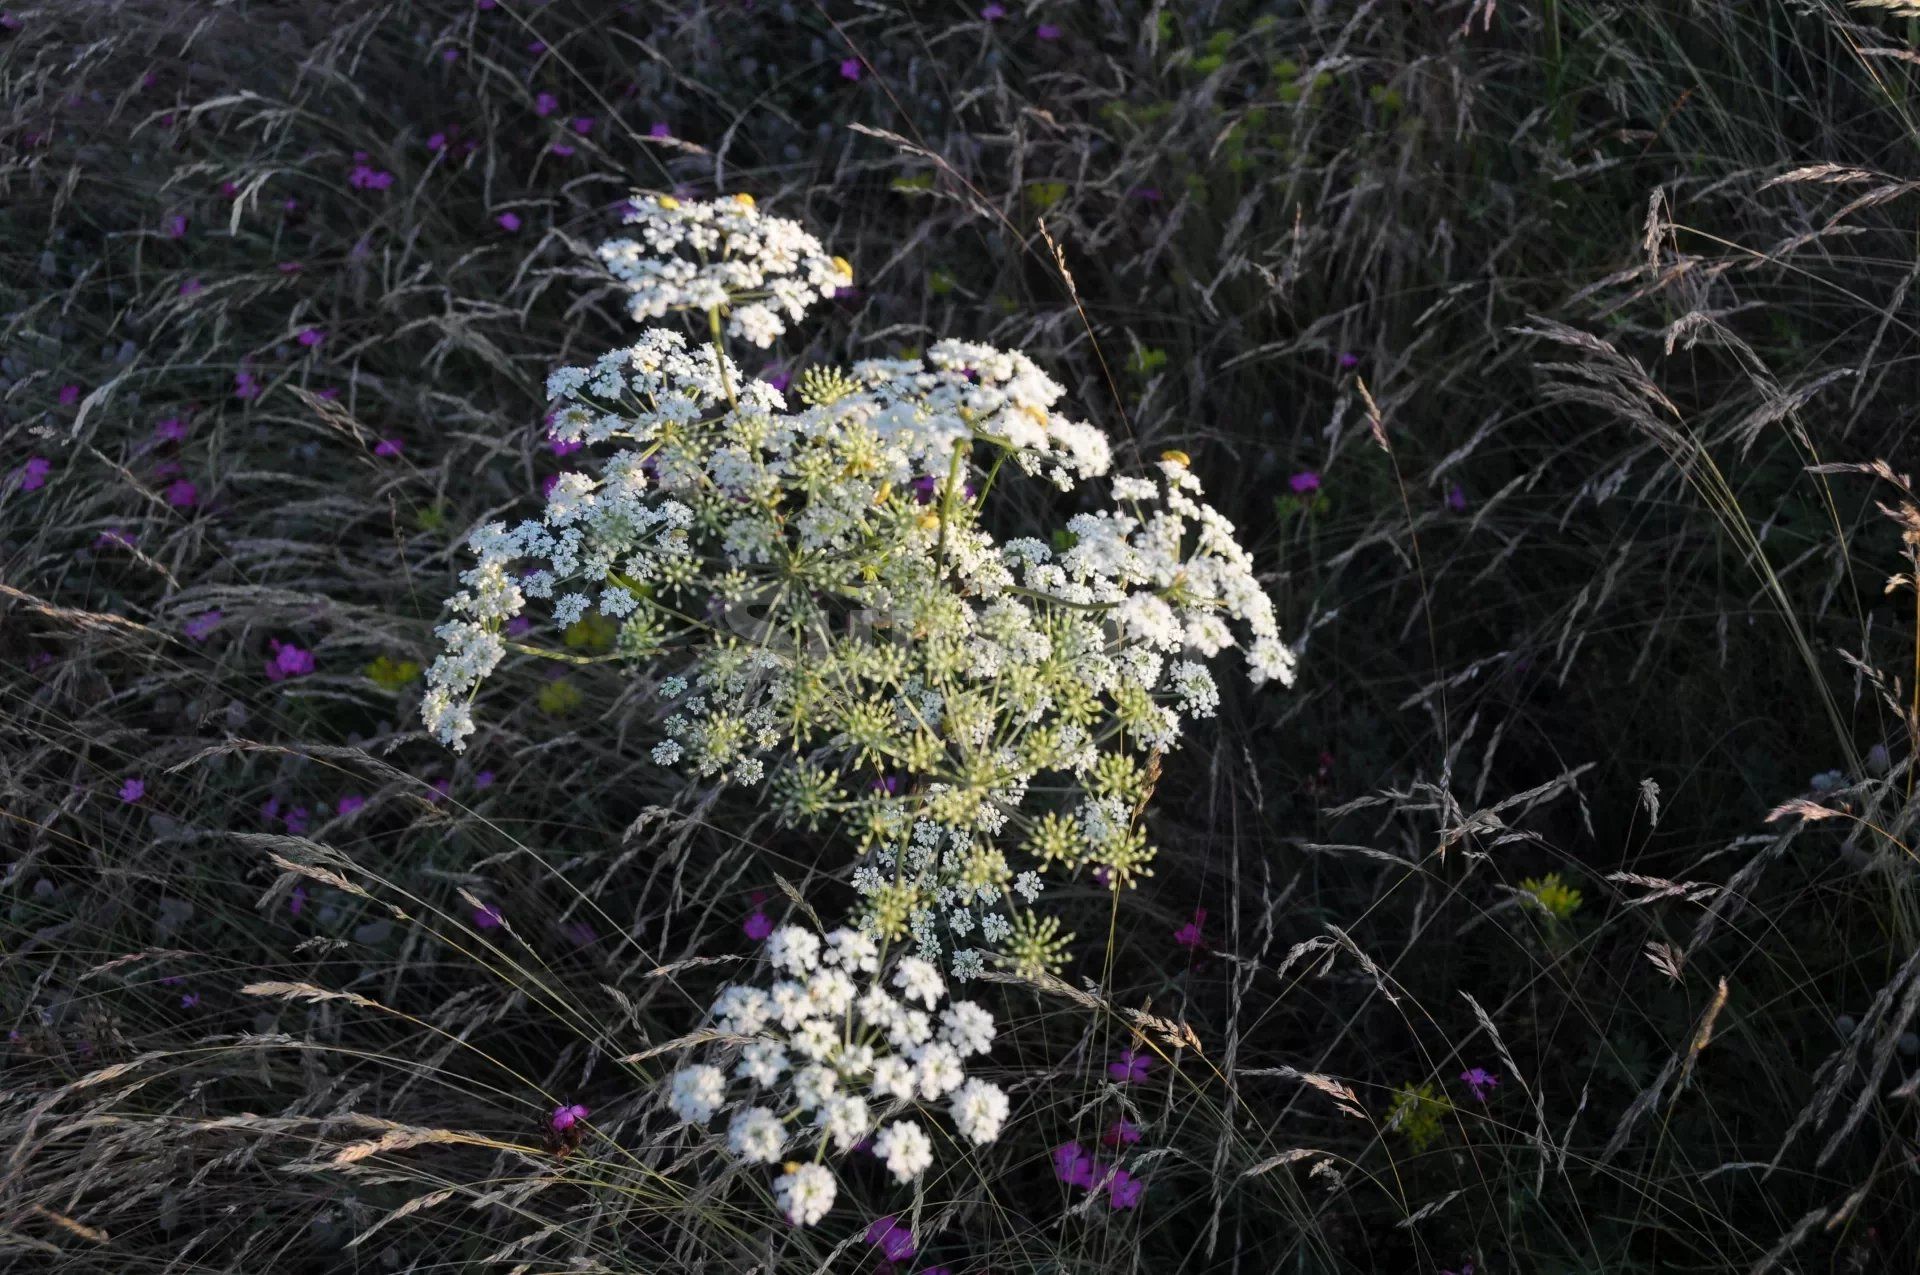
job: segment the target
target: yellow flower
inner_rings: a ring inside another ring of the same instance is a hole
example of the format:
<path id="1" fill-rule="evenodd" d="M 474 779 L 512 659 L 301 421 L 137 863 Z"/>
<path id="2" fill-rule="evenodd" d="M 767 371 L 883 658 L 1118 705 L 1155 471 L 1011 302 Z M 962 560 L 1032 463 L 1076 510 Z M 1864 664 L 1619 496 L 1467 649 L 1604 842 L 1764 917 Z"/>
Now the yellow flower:
<path id="1" fill-rule="evenodd" d="M 383 655 L 365 667 L 364 672 L 367 677 L 385 690 L 394 691 L 402 688 L 419 676 L 422 667 L 412 660 L 399 660 Z"/>
<path id="2" fill-rule="evenodd" d="M 755 205 L 755 200 L 750 194 L 742 192 L 737 194 L 732 197 L 735 203 L 745 208 L 753 208 Z"/>
<path id="3" fill-rule="evenodd" d="M 676 210 L 681 206 L 679 201 L 671 195 L 659 197 L 656 202 L 662 208 L 670 210 Z"/>
<path id="4" fill-rule="evenodd" d="M 1164 462 L 1170 463 L 1185 468 L 1191 466 L 1191 459 L 1186 452 L 1175 449 L 1167 449 L 1161 453 L 1160 459 Z"/>

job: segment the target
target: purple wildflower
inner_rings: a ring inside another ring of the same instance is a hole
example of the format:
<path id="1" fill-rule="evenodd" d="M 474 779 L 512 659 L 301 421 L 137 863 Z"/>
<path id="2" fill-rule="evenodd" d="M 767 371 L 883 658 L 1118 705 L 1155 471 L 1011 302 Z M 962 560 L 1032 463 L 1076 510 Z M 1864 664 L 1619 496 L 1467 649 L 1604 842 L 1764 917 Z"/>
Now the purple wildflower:
<path id="1" fill-rule="evenodd" d="M 650 126 L 648 137 L 656 139 L 670 139 L 673 135 L 670 127 L 665 121 L 656 121 Z"/>
<path id="2" fill-rule="evenodd" d="M 122 528 L 112 527 L 101 532 L 92 544 L 95 549 L 121 548 L 131 550 L 134 546 L 136 537 Z"/>
<path id="3" fill-rule="evenodd" d="M 176 416 L 163 419 L 155 424 L 154 436 L 157 441 L 177 443 L 184 442 L 188 431 L 187 420 Z"/>
<path id="4" fill-rule="evenodd" d="M 168 504 L 177 508 L 192 508 L 198 503 L 199 497 L 196 485 L 189 480 L 182 478 L 174 481 L 165 490 L 164 497 Z"/>
<path id="5" fill-rule="evenodd" d="M 862 78 L 863 71 L 862 64 L 859 58 L 853 57 L 842 60 L 839 65 L 839 74 L 843 79 L 856 82 Z"/>
<path id="6" fill-rule="evenodd" d="M 1049 23 L 1043 23 L 1036 27 L 1035 34 L 1037 38 L 1043 41 L 1055 41 L 1061 38 L 1063 31 L 1059 26 Z"/>
<path id="7" fill-rule="evenodd" d="M 403 440 L 396 438 L 380 439 L 372 450 L 375 456 L 383 458 L 396 458 L 403 454 L 404 446 Z"/>
<path id="8" fill-rule="evenodd" d="M 1337 366 L 1344 370 L 1351 369 L 1357 366 L 1360 361 L 1358 355 L 1350 352 L 1341 352 L 1337 358 Z"/>
<path id="9" fill-rule="evenodd" d="M 198 1008 L 201 1002 L 201 996 L 196 992 L 189 992 L 182 995 L 180 999 L 180 1004 L 183 1009 L 193 1009 Z"/>
<path id="10" fill-rule="evenodd" d="M 571 1128 L 576 1124 L 585 1120 L 590 1115 L 590 1108 L 580 1104 L 569 1104 L 556 1107 L 550 1118 L 551 1127 L 557 1132 L 563 1132 Z"/>
<path id="11" fill-rule="evenodd" d="M 559 105 L 557 97 L 547 92 L 542 92 L 536 95 L 534 106 L 535 114 L 542 117 L 550 115 Z"/>
<path id="12" fill-rule="evenodd" d="M 1136 1207 L 1144 1190 L 1144 1182 L 1123 1170 L 1117 1170 L 1107 1186 L 1110 1208 L 1115 1211 L 1128 1210 Z"/>
<path id="13" fill-rule="evenodd" d="M 1141 1140 L 1142 1134 L 1138 1127 L 1125 1118 L 1121 1118 L 1102 1135 L 1101 1142 L 1110 1147 L 1136 1144 Z"/>
<path id="14" fill-rule="evenodd" d="M 981 19 L 987 22 L 996 22 L 1004 20 L 1008 15 L 1008 11 L 1004 5 L 997 3 L 989 3 L 983 7 L 980 13 Z"/>
<path id="15" fill-rule="evenodd" d="M 68 384 L 62 386 L 58 392 L 57 399 L 60 406 L 73 406 L 78 402 L 81 396 L 81 388 L 76 384 Z"/>
<path id="16" fill-rule="evenodd" d="M 1113 1080 L 1122 1084 L 1135 1084 L 1143 1082 L 1147 1077 L 1150 1067 L 1150 1055 L 1141 1051 L 1130 1048 L 1122 1052 L 1119 1060 L 1109 1064 L 1108 1071 Z"/>
<path id="17" fill-rule="evenodd" d="M 576 153 L 576 149 L 572 145 L 562 142 L 554 142 L 550 148 L 553 154 L 563 157 L 571 157 Z"/>
<path id="18" fill-rule="evenodd" d="M 1464 511 L 1467 507 L 1468 502 L 1462 487 L 1458 483 L 1449 485 L 1445 498 L 1445 502 L 1448 508 L 1456 512 Z"/>
<path id="19" fill-rule="evenodd" d="M 361 795 L 347 795 L 341 797 L 336 804 L 336 812 L 341 817 L 349 817 L 365 807 L 366 799 Z"/>
<path id="20" fill-rule="evenodd" d="M 29 458 L 16 472 L 21 490 L 26 491 L 36 490 L 44 486 L 52 469 L 52 463 L 47 457 L 35 456 Z"/>
<path id="21" fill-rule="evenodd" d="M 1207 914 L 1205 908 L 1195 908 L 1192 920 L 1176 930 L 1173 937 L 1178 945 L 1197 951 L 1204 943 L 1202 930 Z"/>
<path id="22" fill-rule="evenodd" d="M 916 1252 L 910 1229 L 900 1225 L 893 1215 L 886 1215 L 875 1219 L 868 1229 L 865 1236 L 866 1242 L 878 1248 L 883 1260 L 888 1263 L 899 1263 L 910 1261 Z"/>
<path id="23" fill-rule="evenodd" d="M 349 173 L 348 184 L 355 189 L 385 190 L 391 187 L 394 181 L 394 175 L 388 171 L 374 168 L 361 159 Z"/>
<path id="24" fill-rule="evenodd" d="M 204 285 L 198 277 L 191 277 L 182 281 L 178 290 L 178 295 L 182 297 L 192 297 L 204 291 Z"/>
<path id="25" fill-rule="evenodd" d="M 577 440 L 571 440 L 549 437 L 548 442 L 549 448 L 555 456 L 565 456 L 580 450 L 584 447 L 584 442 Z"/>
<path id="26" fill-rule="evenodd" d="M 495 220 L 507 232 L 517 232 L 522 226 L 521 218 L 515 213 L 511 211 L 502 212 Z"/>
<path id="27" fill-rule="evenodd" d="M 430 152 L 438 153 L 446 148 L 447 140 L 446 134 L 442 131 L 437 131 L 427 136 L 426 145 Z"/>
<path id="28" fill-rule="evenodd" d="M 173 214 L 165 218 L 163 222 L 163 229 L 168 238 L 177 240 L 185 237 L 188 227 L 188 218 L 182 214 Z"/>
<path id="29" fill-rule="evenodd" d="M 296 339 L 299 345 L 309 349 L 317 347 L 325 340 L 325 332 L 321 329 L 309 327 L 304 329 L 298 334 Z"/>
<path id="30" fill-rule="evenodd" d="M 315 670 L 315 662 L 312 652 L 291 643 L 282 643 L 277 640 L 269 640 L 270 655 L 265 667 L 267 678 L 275 682 L 308 675 Z"/>
<path id="31" fill-rule="evenodd" d="M 757 909 L 745 919 L 742 925 L 743 932 L 748 939 L 755 942 L 763 941 L 770 935 L 774 927 L 771 920 L 763 910 Z"/>
<path id="32" fill-rule="evenodd" d="M 288 900 L 288 910 L 293 916 L 298 916 L 303 912 L 309 897 L 308 890 L 302 885 L 296 884 L 290 893 Z"/>
<path id="33" fill-rule="evenodd" d="M 574 118 L 571 122 L 571 126 L 574 132 L 581 136 L 589 136 L 593 131 L 596 124 L 595 118 L 590 116 L 582 116 Z"/>
<path id="34" fill-rule="evenodd" d="M 1321 485 L 1321 475 L 1315 471 L 1308 470 L 1296 473 L 1288 480 L 1290 489 L 1296 494 L 1304 494 L 1318 490 Z"/>
<path id="35" fill-rule="evenodd" d="M 1056 1177 L 1068 1185 L 1091 1189 L 1098 1183 L 1100 1169 L 1097 1161 L 1077 1142 L 1061 1144 L 1054 1149 L 1051 1155 Z"/>
<path id="36" fill-rule="evenodd" d="M 304 267 L 301 262 L 292 260 L 278 262 L 276 268 L 281 273 L 291 275 L 302 271 Z"/>
<path id="37" fill-rule="evenodd" d="M 182 626 L 183 633 L 192 640 L 198 642 L 203 641 L 217 629 L 222 619 L 222 613 L 218 610 L 211 610 L 188 619 Z"/>
<path id="38" fill-rule="evenodd" d="M 563 927 L 562 934 L 578 947 L 589 947 L 598 940 L 597 930 L 586 920 L 577 920 Z"/>
<path id="39" fill-rule="evenodd" d="M 1481 1067 L 1476 1066 L 1461 1073 L 1460 1079 L 1468 1086 L 1477 1101 L 1486 1102 L 1489 1094 L 1499 1085 L 1501 1078 Z"/>
<path id="40" fill-rule="evenodd" d="M 497 907 L 489 904 L 476 907 L 474 913 L 474 923 L 477 928 L 485 930 L 501 927 L 504 923 L 504 917 Z"/>
<path id="41" fill-rule="evenodd" d="M 120 786 L 117 794 L 120 800 L 128 804 L 137 803 L 143 799 L 146 791 L 146 786 L 143 779 L 137 776 L 128 776 Z"/>
<path id="42" fill-rule="evenodd" d="M 791 375 L 785 368 L 778 364 L 770 364 L 761 371 L 759 378 L 776 390 L 783 392 L 790 386 L 792 379 Z"/>
<path id="43" fill-rule="evenodd" d="M 460 51 L 456 48 L 447 48 L 442 51 L 441 56 L 443 62 L 450 64 L 456 61 L 460 55 Z"/>
<path id="44" fill-rule="evenodd" d="M 263 388 L 250 370 L 243 367 L 237 371 L 234 381 L 234 396 L 244 401 L 259 397 Z"/>
<path id="45" fill-rule="evenodd" d="M 495 781 L 496 777 L 494 772 L 490 770 L 481 770 L 474 775 L 473 786 L 476 790 L 482 790 L 491 786 Z"/>

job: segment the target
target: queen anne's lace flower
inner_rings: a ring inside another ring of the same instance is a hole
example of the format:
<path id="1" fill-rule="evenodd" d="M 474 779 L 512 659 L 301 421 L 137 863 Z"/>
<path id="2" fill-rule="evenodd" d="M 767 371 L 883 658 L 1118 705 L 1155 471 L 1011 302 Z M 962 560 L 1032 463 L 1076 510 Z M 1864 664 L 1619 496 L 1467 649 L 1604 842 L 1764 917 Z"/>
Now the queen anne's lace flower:
<path id="1" fill-rule="evenodd" d="M 774 1198 L 783 1215 L 792 1223 L 805 1226 L 817 1223 L 831 1208 L 837 1193 L 837 1185 L 831 1173 L 818 1164 L 800 1164 L 794 1166 L 777 1179 L 774 1185 Z"/>
<path id="2" fill-rule="evenodd" d="M 751 1036 L 773 1021 L 797 1061 L 825 1054 L 827 1038 L 800 1025 L 841 1015 L 848 981 L 865 987 L 881 942 L 910 944 L 920 962 L 904 997 L 931 1007 L 942 969 L 964 980 L 993 960 L 1028 973 L 1058 968 L 1071 938 L 1041 907 L 1047 873 L 1089 878 L 1117 891 L 1152 873 L 1154 852 L 1140 820 L 1165 753 L 1220 705 L 1210 661 L 1239 646 L 1253 682 L 1292 680 L 1294 659 L 1232 524 L 1206 504 L 1186 458 L 1170 452 L 1149 475 L 1112 478 L 1110 504 L 1073 516 L 1055 540 L 995 538 L 990 495 L 1027 473 L 1069 490 L 1105 477 L 1113 461 L 1105 435 L 1058 412 L 1065 391 L 1024 354 L 966 341 L 936 341 L 923 358 L 866 360 L 842 371 L 811 369 L 796 381 L 795 399 L 746 376 L 720 351 L 656 327 L 631 346 L 549 378 L 555 440 L 608 445 L 597 468 L 555 482 L 541 520 L 478 529 L 422 707 L 428 728 L 457 749 L 475 731 L 472 698 L 506 656 L 505 626 L 530 606 L 550 607 L 554 627 L 613 622 L 615 654 L 657 673 L 662 737 L 650 749 L 654 762 L 706 783 L 767 784 L 776 814 L 786 825 L 845 829 L 865 855 L 850 877 L 861 899 L 857 927 L 821 949 L 810 932 L 770 939 L 770 957 L 790 977 L 730 1013 Z M 766 333 L 753 305 L 793 318 L 843 276 L 810 235 L 737 199 L 692 205 L 651 199 L 633 216 L 637 236 L 605 250 L 647 316 L 700 307 Z M 908 1048 L 931 1033 L 905 1013 L 886 1028 Z"/>
<path id="3" fill-rule="evenodd" d="M 631 293 L 630 312 L 639 320 L 659 318 L 671 311 L 689 309 L 730 313 L 728 332 L 764 349 L 785 331 L 786 320 L 800 320 L 811 304 L 852 283 L 852 268 L 842 259 L 829 256 L 816 238 L 794 221 L 761 213 L 749 195 L 705 202 L 683 202 L 670 196 L 636 196 L 626 220 L 635 235 L 602 243 L 599 257 Z"/>
<path id="4" fill-rule="evenodd" d="M 877 945 L 860 932 L 841 928 L 823 936 L 796 925 L 777 929 L 767 944 L 768 990 L 745 983 L 724 987 L 713 1002 L 713 1025 L 739 1057 L 730 1074 L 712 1062 L 683 1066 L 667 1080 L 667 1103 L 682 1120 L 697 1127 L 732 1104 L 725 1151 L 745 1163 L 772 1163 L 796 1135 L 817 1155 L 852 1153 L 866 1137 L 898 1181 L 911 1181 L 932 1165 L 934 1141 L 920 1122 L 944 1108 L 960 1138 L 979 1145 L 996 1139 L 1009 1113 L 1009 1098 L 996 1084 L 966 1073 L 966 1060 L 986 1053 L 996 1035 L 993 1016 L 971 1001 L 948 1001 L 945 982 L 928 962 L 907 954 L 882 965 Z M 889 989 L 901 989 L 916 1001 L 911 1005 Z M 785 976 L 810 972 L 805 984 Z"/>

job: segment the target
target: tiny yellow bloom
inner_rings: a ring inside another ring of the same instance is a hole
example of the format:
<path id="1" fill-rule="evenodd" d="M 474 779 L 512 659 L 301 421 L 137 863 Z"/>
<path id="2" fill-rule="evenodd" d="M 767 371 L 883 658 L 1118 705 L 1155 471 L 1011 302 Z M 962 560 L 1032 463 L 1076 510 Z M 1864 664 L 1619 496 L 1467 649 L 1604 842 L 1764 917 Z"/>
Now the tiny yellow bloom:
<path id="1" fill-rule="evenodd" d="M 853 268 L 848 260 L 840 256 L 833 256 L 832 263 L 838 273 L 843 276 L 851 283 L 853 276 Z"/>
<path id="2" fill-rule="evenodd" d="M 1164 462 L 1183 467 L 1190 467 L 1191 459 L 1185 452 L 1175 449 L 1168 449 L 1161 453 L 1160 459 Z"/>
<path id="3" fill-rule="evenodd" d="M 936 530 L 940 524 L 940 519 L 937 513 L 929 511 L 920 515 L 917 521 L 920 528 L 924 530 Z"/>
<path id="4" fill-rule="evenodd" d="M 892 493 L 892 482 L 888 480 L 882 482 L 875 494 L 873 504 L 877 506 L 885 503 Z"/>
<path id="5" fill-rule="evenodd" d="M 733 196 L 734 202 L 740 206 L 746 208 L 751 208 L 755 206 L 755 200 L 750 194 L 742 192 Z"/>
<path id="6" fill-rule="evenodd" d="M 659 207 L 670 210 L 674 210 L 680 208 L 680 202 L 674 197 L 670 195 L 666 195 L 658 197 L 657 202 Z"/>

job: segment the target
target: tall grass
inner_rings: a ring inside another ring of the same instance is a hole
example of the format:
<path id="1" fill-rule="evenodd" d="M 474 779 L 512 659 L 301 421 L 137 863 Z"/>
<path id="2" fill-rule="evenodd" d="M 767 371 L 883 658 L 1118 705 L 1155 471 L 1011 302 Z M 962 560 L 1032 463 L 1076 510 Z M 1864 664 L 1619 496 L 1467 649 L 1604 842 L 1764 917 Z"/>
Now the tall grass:
<path id="1" fill-rule="evenodd" d="M 861 265 L 860 292 L 779 363 L 888 354 L 953 333 L 1046 352 L 1085 415 L 1144 456 L 1181 447 L 1254 547 L 1304 653 L 1296 693 L 1228 699 L 1216 738 L 1168 759 L 1158 796 L 1159 875 L 1117 908 L 1098 890 L 1073 900 L 1082 950 L 1062 985 L 990 984 L 1019 1134 L 905 1197 L 927 1266 L 963 1271 L 1536 1271 L 1913 1269 L 1918 956 L 1911 798 L 1920 662 L 1913 570 L 1915 28 L 1897 15 L 1829 4 L 1040 5 L 988 21 L 976 7 L 405 0 L 336 6 L 121 3 L 19 7 L 0 34 L 0 842 L 6 851 L 0 1244 L 23 1271 L 869 1269 L 862 1219 L 799 1232 L 772 1225 L 758 1179 L 690 1170 L 652 1089 L 747 942 L 741 918 L 825 891 L 814 846 L 774 835 L 746 806 L 681 789 L 647 761 L 648 712 L 598 663 L 516 674 L 495 733 L 457 761 L 420 735 L 415 681 L 467 527 L 533 509 L 541 480 L 569 464 L 544 444 L 542 377 L 626 330 L 618 298 L 584 257 L 631 186 L 752 193 Z M 1047 1149 L 1124 1116 L 1140 1126 L 1141 1207 L 1119 1213 L 1055 1180 Z M 570 1101 L 593 1108 L 578 1149 L 548 1145 L 547 1113 Z M 1144 1084 L 1109 1084 L 1107 1063 L 1135 1043 L 1154 1058 Z M 313 673 L 270 680 L 271 641 L 313 652 Z M 1501 1077 L 1483 1103 L 1459 1078 L 1476 1066 Z"/>

